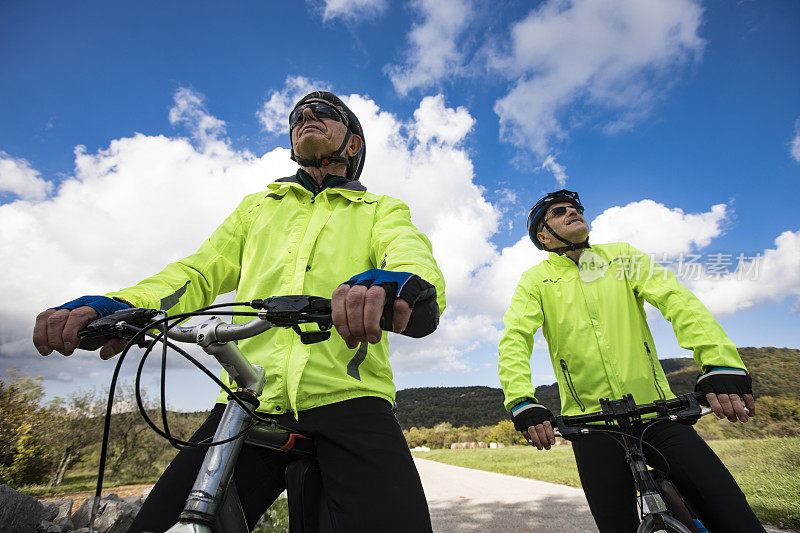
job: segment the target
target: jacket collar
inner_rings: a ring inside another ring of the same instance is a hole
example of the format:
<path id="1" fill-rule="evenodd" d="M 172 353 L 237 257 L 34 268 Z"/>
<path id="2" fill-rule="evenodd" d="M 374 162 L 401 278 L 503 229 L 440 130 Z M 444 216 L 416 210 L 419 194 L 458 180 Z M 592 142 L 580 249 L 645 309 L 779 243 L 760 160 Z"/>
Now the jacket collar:
<path id="1" fill-rule="evenodd" d="M 299 185 L 310 192 L 314 196 L 326 189 L 341 189 L 361 193 L 366 192 L 366 187 L 357 180 L 346 180 L 344 177 L 327 174 L 319 186 L 314 179 L 307 173 L 299 168 L 298 172 L 292 176 L 281 178 L 270 184 L 271 188 L 276 184 L 292 184 Z"/>
<path id="2" fill-rule="evenodd" d="M 548 261 L 552 264 L 558 268 L 577 267 L 576 261 L 574 261 L 565 254 L 558 254 L 553 252 L 549 252 Z M 592 248 L 590 247 L 584 250 L 584 253 Z"/>

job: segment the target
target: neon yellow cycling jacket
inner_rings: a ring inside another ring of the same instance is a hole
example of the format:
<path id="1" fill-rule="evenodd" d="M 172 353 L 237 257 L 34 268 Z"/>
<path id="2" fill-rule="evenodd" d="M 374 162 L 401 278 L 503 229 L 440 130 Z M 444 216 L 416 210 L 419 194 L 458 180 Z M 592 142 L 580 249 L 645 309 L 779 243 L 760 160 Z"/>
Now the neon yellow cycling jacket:
<path id="1" fill-rule="evenodd" d="M 504 318 L 505 327 L 499 346 L 499 376 L 504 392 L 507 411 L 523 400 L 535 400 L 530 364 L 534 333 L 542 327 L 559 386 L 562 414 L 571 415 L 600 410 L 598 398 L 619 398 L 630 392 L 637 403 L 648 403 L 660 398 L 674 398 L 658 359 L 643 306 L 645 300 L 655 306 L 672 325 L 680 346 L 692 350 L 695 361 L 702 367 L 713 366 L 745 368 L 734 345 L 708 310 L 689 290 L 679 283 L 672 272 L 651 260 L 647 255 L 625 243 L 592 245 L 580 258 L 580 267 L 567 256 L 550 253 L 548 259 L 523 273 Z"/>
<path id="2" fill-rule="evenodd" d="M 323 190 L 314 197 L 294 176 L 271 183 L 265 192 L 248 195 L 194 254 L 167 266 L 164 270 L 132 287 L 106 295 L 121 298 L 136 307 L 163 309 L 171 313 L 187 312 L 210 304 L 218 294 L 236 290 L 237 302 L 280 295 L 303 294 L 329 297 L 336 287 L 354 275 L 373 268 L 415 273 L 435 286 L 440 313 L 445 307 L 444 280 L 433 256 L 430 241 L 412 224 L 408 207 L 399 200 L 370 193 L 356 180 Z M 335 330 L 328 341 L 310 345 L 302 344 L 298 335 L 288 329 L 274 328 L 237 344 L 249 360 L 266 370 L 266 383 L 259 410 L 270 413 L 296 412 L 361 396 L 375 396 L 394 401 L 395 392 L 386 333 L 376 345 L 364 344 L 350 351 Z M 233 322 L 245 322 L 252 317 L 236 317 Z M 317 325 L 302 325 L 303 329 L 313 330 Z M 218 401 L 226 402 L 226 394 L 220 394 Z"/>

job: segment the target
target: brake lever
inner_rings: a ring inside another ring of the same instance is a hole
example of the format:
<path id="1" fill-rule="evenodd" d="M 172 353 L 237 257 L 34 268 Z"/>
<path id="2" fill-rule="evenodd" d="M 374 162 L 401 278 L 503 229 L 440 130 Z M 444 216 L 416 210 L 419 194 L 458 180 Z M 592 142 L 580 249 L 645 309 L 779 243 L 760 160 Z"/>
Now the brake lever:
<path id="1" fill-rule="evenodd" d="M 78 348 L 90 351 L 96 350 L 112 339 L 116 338 L 129 339 L 136 333 L 124 334 L 124 330 L 119 327 L 120 323 L 124 323 L 141 328 L 148 324 L 159 312 L 153 309 L 135 308 L 121 310 L 93 321 L 82 330 L 78 332 L 79 341 Z M 142 339 L 136 344 L 142 348 L 147 346 L 146 339 Z"/>

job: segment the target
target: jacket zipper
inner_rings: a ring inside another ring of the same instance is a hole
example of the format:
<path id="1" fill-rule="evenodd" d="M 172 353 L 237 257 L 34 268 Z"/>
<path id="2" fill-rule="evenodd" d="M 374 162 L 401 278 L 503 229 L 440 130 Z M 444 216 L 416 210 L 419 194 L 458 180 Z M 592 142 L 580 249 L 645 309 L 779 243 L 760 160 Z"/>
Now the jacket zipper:
<path id="1" fill-rule="evenodd" d="M 573 384 L 572 379 L 565 360 L 561 358 L 560 363 L 561 367 L 566 379 L 567 385 L 573 398 L 576 402 L 580 408 L 581 412 L 585 412 L 585 407 L 579 398 Z"/>
<path id="2" fill-rule="evenodd" d="M 654 383 L 660 398 L 660 399 L 664 400 L 666 397 L 659 383 L 658 382 L 656 369 L 654 360 L 652 354 L 646 341 L 645 340 L 644 345 L 651 364 L 652 374 L 653 372 Z"/>

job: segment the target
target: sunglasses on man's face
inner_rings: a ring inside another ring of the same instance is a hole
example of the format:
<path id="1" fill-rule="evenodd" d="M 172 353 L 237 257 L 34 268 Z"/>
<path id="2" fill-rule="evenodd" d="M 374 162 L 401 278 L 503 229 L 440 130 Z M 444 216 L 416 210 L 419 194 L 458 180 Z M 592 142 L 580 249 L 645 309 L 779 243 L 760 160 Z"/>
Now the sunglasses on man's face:
<path id="1" fill-rule="evenodd" d="M 289 122 L 290 124 L 290 129 L 303 120 L 303 113 L 306 108 L 310 108 L 314 116 L 318 119 L 331 119 L 340 122 L 344 122 L 344 120 L 336 109 L 324 103 L 318 102 L 313 102 L 301 105 L 294 110 L 290 116 Z"/>
<path id="2" fill-rule="evenodd" d="M 554 217 L 560 217 L 566 214 L 568 209 L 575 209 L 578 213 L 582 214 L 584 212 L 584 208 L 582 206 L 574 205 L 569 205 L 567 206 L 558 206 L 553 208 L 548 212 Z"/>

